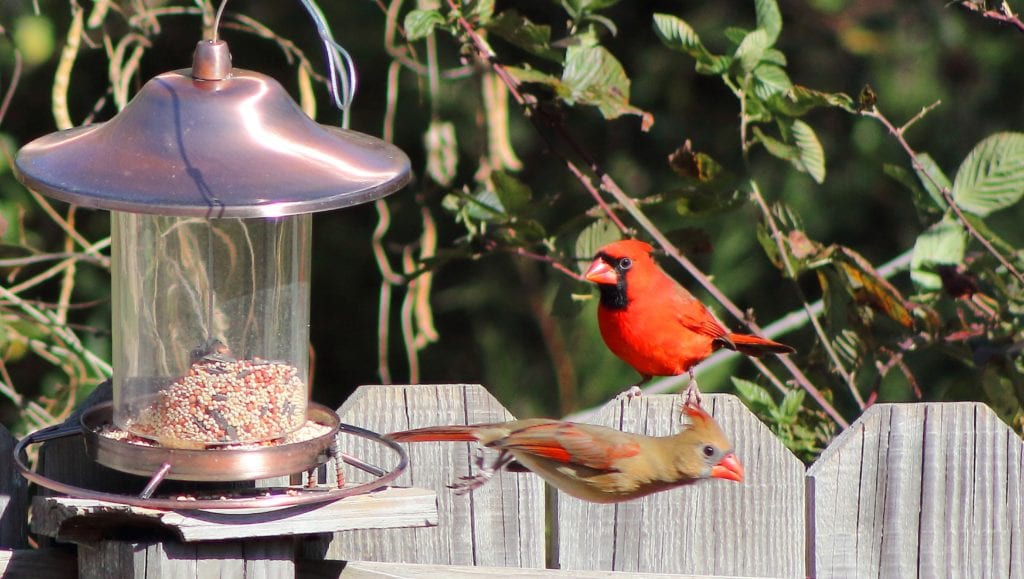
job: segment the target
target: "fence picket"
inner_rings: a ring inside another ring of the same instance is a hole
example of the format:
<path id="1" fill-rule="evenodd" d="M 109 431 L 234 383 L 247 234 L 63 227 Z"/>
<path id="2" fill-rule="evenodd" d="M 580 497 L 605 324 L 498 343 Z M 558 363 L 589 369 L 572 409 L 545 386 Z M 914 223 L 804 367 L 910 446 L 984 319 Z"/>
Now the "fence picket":
<path id="1" fill-rule="evenodd" d="M 960 576 L 1021 577 L 1024 552 L 1020 531 L 1024 514 L 1020 502 L 1022 440 L 988 408 L 980 403 L 876 404 L 836 439 L 808 471 L 808 497 L 811 521 L 809 573 L 818 577 Z"/>
<path id="2" fill-rule="evenodd" d="M 722 481 L 708 481 L 616 505 L 596 505 L 558 493 L 558 557 L 562 569 L 787 577 L 804 576 L 803 464 L 736 398 L 730 395 L 707 395 L 704 404 L 730 438 L 746 469 L 747 479 L 739 484 Z M 599 415 L 601 424 L 653 435 L 667 435 L 681 428 L 679 396 L 661 395 L 608 403 Z"/>

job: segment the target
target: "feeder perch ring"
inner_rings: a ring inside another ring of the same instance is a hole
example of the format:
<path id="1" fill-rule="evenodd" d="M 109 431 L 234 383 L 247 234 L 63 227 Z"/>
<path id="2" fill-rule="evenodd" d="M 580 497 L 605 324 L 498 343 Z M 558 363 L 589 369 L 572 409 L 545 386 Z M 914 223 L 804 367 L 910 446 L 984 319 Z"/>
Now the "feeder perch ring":
<path id="1" fill-rule="evenodd" d="M 371 492 L 390 484 L 406 470 L 408 463 L 407 453 L 400 445 L 372 431 L 338 422 L 330 434 L 334 443 L 340 433 L 354 435 L 386 446 L 397 454 L 398 462 L 389 472 L 339 452 L 329 451 L 337 461 L 342 461 L 377 477 L 371 481 L 341 488 L 316 487 L 312 488 L 282 487 L 243 489 L 231 489 L 222 495 L 260 494 L 260 496 L 244 496 L 209 498 L 195 498 L 184 496 L 172 498 L 151 497 L 152 490 L 164 479 L 171 467 L 166 462 L 153 468 L 150 481 L 139 495 L 122 494 L 89 489 L 55 480 L 33 471 L 23 459 L 25 451 L 30 445 L 69 436 L 84 435 L 88 446 L 90 437 L 99 437 L 92 426 L 86 423 L 87 418 L 111 414 L 111 403 L 97 405 L 83 413 L 79 424 L 63 424 L 36 430 L 20 440 L 13 451 L 15 465 L 26 479 L 41 486 L 65 495 L 144 508 L 175 510 L 268 509 L 327 502 Z M 266 450 L 184 450 L 159 448 L 171 458 L 194 458 L 199 452 L 204 454 L 233 452 L 253 454 Z M 337 415 L 325 407 L 311 402 L 310 414 L 325 410 L 337 419 Z M 293 472 L 300 472 L 307 469 L 301 468 Z M 287 449 L 288 445 L 276 447 Z M 208 494 L 214 491 L 203 491 Z"/>

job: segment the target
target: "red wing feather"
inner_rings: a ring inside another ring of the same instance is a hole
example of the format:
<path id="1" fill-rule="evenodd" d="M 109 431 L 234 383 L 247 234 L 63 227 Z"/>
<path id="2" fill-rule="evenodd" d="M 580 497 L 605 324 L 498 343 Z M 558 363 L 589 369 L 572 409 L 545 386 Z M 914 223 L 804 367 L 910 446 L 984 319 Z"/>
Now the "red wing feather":
<path id="1" fill-rule="evenodd" d="M 535 426 L 516 431 L 495 445 L 505 449 L 522 451 L 567 464 L 576 464 L 599 470 L 613 470 L 615 460 L 640 454 L 640 446 L 633 440 L 620 440 L 613 442 L 606 440 L 607 436 L 600 438 L 589 432 L 591 427 L 564 422 Z M 611 433 L 619 434 L 616 430 Z"/>

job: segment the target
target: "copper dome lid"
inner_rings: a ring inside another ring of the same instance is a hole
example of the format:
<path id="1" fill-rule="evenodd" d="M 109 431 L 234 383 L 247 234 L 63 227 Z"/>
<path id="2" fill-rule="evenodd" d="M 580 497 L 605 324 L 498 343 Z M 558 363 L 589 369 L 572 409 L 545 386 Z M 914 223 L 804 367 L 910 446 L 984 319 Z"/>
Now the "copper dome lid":
<path id="1" fill-rule="evenodd" d="M 246 218 L 292 215 L 345 207 L 372 201 L 402 188 L 411 178 L 409 159 L 399 148 L 367 134 L 317 124 L 304 114 L 279 83 L 266 75 L 244 70 L 232 70 L 226 43 L 201 41 L 196 51 L 193 68 L 164 73 L 150 80 L 117 116 L 106 122 L 56 132 L 34 140 L 20 150 L 15 161 L 16 173 L 26 186 L 45 195 L 86 207 L 161 215 Z"/>

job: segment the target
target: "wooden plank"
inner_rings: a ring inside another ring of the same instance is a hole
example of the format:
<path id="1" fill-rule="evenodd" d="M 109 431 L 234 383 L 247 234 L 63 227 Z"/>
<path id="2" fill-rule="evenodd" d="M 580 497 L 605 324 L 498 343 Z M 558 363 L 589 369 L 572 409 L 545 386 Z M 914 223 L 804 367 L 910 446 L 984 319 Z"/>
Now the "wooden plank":
<path id="1" fill-rule="evenodd" d="M 809 553 L 808 574 L 820 577 L 959 576 L 1022 577 L 1024 556 L 1021 535 L 1023 512 L 1020 498 L 1024 444 L 990 409 L 980 403 L 876 404 L 836 439 L 808 471 L 810 535 L 815 548 Z"/>
<path id="2" fill-rule="evenodd" d="M 22 549 L 16 550 L 0 549 L 0 577 L 43 579 L 73 579 L 78 577 L 77 560 L 73 550 L 61 548 L 44 548 L 42 549 Z"/>
<path id="3" fill-rule="evenodd" d="M 645 579 L 698 579 L 710 577 L 701 575 L 663 574 L 652 574 L 629 572 L 597 571 L 567 571 L 563 570 L 496 567 L 474 567 L 354 561 L 320 561 L 298 560 L 297 565 L 297 576 L 301 579 L 477 579 L 512 577 L 529 577 L 558 579 L 562 578 L 587 579 L 624 579 L 628 578 Z M 726 579 L 720 575 L 715 579 Z"/>
<path id="4" fill-rule="evenodd" d="M 737 398 L 727 395 L 706 395 L 705 406 L 729 436 L 746 470 L 746 480 L 740 484 L 724 481 L 708 481 L 616 505 L 596 505 L 558 493 L 558 560 L 562 569 L 620 571 L 648 573 L 680 573 L 790 577 L 804 575 L 804 466 Z M 623 430 L 661 436 L 676 432 L 682 425 L 679 396 L 662 394 L 609 403 L 602 411 L 597 422 Z"/>
<path id="5" fill-rule="evenodd" d="M 115 541 L 101 541 L 79 547 L 78 564 L 81 579 L 176 579 L 180 577 L 228 577 L 242 579 L 287 579 L 295 576 L 294 545 L 291 539 L 199 543 Z"/>
<path id="6" fill-rule="evenodd" d="M 33 531 L 63 540 L 90 541 L 118 531 L 118 526 L 146 521 L 165 526 L 186 542 L 261 537 L 287 536 L 359 529 L 373 529 L 435 525 L 437 521 L 435 492 L 423 489 L 387 488 L 373 493 L 349 497 L 329 503 L 268 510 L 239 510 L 170 511 L 142 508 L 94 500 L 63 497 L 35 497 L 33 504 Z"/>
<path id="7" fill-rule="evenodd" d="M 5 457 L 0 462 L 0 548 L 15 549 L 26 546 L 28 520 L 27 513 L 27 482 L 21 475 L 10 458 L 17 441 L 4 426 L 0 426 L 0 456 Z"/>
<path id="8" fill-rule="evenodd" d="M 544 494 L 542 481 L 536 476 L 502 472 L 480 489 L 469 495 L 455 496 L 447 486 L 458 478 L 476 470 L 473 445 L 465 443 L 413 443 L 405 446 L 410 458 L 409 468 L 395 484 L 432 489 L 437 492 L 438 527 L 429 529 L 398 529 L 368 532 L 358 531 L 335 534 L 329 542 L 309 549 L 310 556 L 334 559 L 406 562 L 454 565 L 486 565 L 504 567 L 542 567 L 544 563 Z M 342 422 L 383 433 L 434 425 L 509 421 L 513 417 L 480 385 L 450 385 L 363 386 L 352 395 L 339 410 Z M 395 462 L 394 453 L 380 445 L 346 435 L 342 450 L 372 463 L 390 468 Z M 367 476 L 355 469 L 345 468 L 349 480 L 366 480 Z"/>

